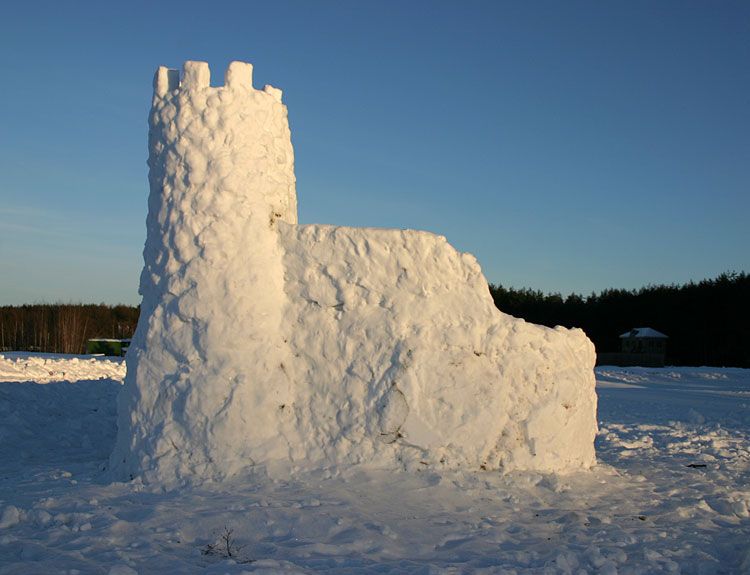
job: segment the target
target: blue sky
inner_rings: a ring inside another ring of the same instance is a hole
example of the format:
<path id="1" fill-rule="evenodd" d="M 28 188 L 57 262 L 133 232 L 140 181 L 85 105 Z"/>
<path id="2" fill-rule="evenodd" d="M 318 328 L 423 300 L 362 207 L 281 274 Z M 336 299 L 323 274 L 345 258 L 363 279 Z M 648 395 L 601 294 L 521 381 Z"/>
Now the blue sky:
<path id="1" fill-rule="evenodd" d="M 216 85 L 230 60 L 252 61 L 256 88 L 268 83 L 283 88 L 291 122 L 301 222 L 424 229 L 443 234 L 458 249 L 476 254 L 490 283 L 568 294 L 704 279 L 728 270 L 750 270 L 750 2 L 717 1 L 507 2 L 494 1 L 262 2 L 28 2 L 4 5 L 0 30 L 0 304 L 66 301 L 137 303 L 148 189 L 146 164 L 147 120 L 153 72 L 159 64 L 179 68 L 186 59 L 209 61 Z"/>

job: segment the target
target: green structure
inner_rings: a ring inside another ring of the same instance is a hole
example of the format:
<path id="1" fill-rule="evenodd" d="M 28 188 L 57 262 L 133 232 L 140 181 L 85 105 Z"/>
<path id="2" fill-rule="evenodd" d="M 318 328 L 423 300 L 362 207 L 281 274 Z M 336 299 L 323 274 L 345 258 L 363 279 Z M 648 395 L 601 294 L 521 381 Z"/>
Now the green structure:
<path id="1" fill-rule="evenodd" d="M 125 356 L 126 353 L 132 339 L 103 339 L 97 338 L 87 340 L 86 349 L 86 354 L 93 354 L 109 356 Z"/>

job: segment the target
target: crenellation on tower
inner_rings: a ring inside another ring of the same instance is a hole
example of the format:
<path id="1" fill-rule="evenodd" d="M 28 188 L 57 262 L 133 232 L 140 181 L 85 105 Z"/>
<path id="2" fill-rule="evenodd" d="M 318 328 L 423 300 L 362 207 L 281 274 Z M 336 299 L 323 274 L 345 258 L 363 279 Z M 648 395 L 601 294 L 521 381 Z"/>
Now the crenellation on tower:
<path id="1" fill-rule="evenodd" d="M 183 66 L 183 73 L 180 85 L 181 89 L 196 90 L 210 87 L 210 69 L 207 62 L 197 61 L 186 61 Z"/>
<path id="2" fill-rule="evenodd" d="M 224 74 L 224 86 L 210 87 L 211 75 L 210 68 L 207 62 L 197 61 L 185 61 L 182 70 L 172 69 L 162 66 L 158 68 L 154 77 L 154 98 L 161 99 L 168 97 L 178 91 L 184 91 L 190 93 L 210 89 L 219 96 L 224 89 L 244 91 L 271 96 L 275 102 L 282 103 L 283 90 L 270 85 L 265 85 L 262 90 L 256 90 L 253 86 L 253 66 L 247 62 L 231 61 Z M 215 98 L 207 102 L 216 102 Z"/>
<path id="3" fill-rule="evenodd" d="M 283 93 L 281 89 L 274 87 L 270 85 L 265 85 L 263 91 L 267 94 L 271 95 L 277 102 L 282 103 L 282 95 Z"/>
<path id="4" fill-rule="evenodd" d="M 179 74 L 179 70 L 174 69 L 170 69 L 164 66 L 160 66 L 155 73 L 154 82 L 154 96 L 163 97 L 169 93 L 179 88 L 180 81 Z"/>
<path id="5" fill-rule="evenodd" d="M 232 61 L 229 65 L 225 73 L 225 87 L 230 88 L 240 88 L 253 89 L 252 80 L 252 76 L 253 68 L 252 64 L 238 61 Z"/>

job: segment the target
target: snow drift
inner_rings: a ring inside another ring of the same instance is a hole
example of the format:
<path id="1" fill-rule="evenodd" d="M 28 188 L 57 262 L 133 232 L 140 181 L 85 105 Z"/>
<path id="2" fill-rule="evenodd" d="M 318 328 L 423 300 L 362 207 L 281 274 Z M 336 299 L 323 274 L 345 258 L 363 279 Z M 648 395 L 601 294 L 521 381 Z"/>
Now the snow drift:
<path id="1" fill-rule="evenodd" d="M 2 352 L 0 356 L 0 382 L 19 382 L 32 381 L 40 383 L 68 381 L 73 382 L 85 379 L 91 380 L 104 379 L 122 380 L 125 374 L 125 366 L 120 358 L 93 356 L 68 356 L 61 354 L 42 354 L 30 352 Z"/>
<path id="2" fill-rule="evenodd" d="M 596 406 L 593 346 L 582 331 L 535 326 L 497 311 L 476 259 L 453 249 L 442 236 L 408 230 L 361 229 L 297 224 L 293 150 L 281 91 L 267 85 L 262 91 L 252 88 L 250 64 L 234 62 L 228 67 L 224 87 L 211 87 L 207 63 L 185 62 L 183 73 L 161 67 L 156 73 L 149 139 L 150 195 L 140 292 L 143 297 L 141 318 L 127 357 L 127 375 L 118 406 L 118 438 L 110 463 L 115 476 L 170 484 L 227 478 L 251 466 L 285 470 L 331 468 L 359 463 L 414 469 L 437 467 L 477 469 L 563 471 L 593 465 Z"/>

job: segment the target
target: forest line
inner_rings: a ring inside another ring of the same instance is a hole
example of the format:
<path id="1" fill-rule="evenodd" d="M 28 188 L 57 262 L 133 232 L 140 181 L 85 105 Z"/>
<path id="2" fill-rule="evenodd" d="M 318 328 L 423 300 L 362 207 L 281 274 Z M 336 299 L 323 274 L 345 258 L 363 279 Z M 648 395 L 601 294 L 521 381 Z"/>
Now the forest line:
<path id="1" fill-rule="evenodd" d="M 750 367 L 750 275 L 744 273 L 726 272 L 716 278 L 678 285 L 654 285 L 635 290 L 610 289 L 584 297 L 574 293 L 564 298 L 559 294 L 545 294 L 536 290 L 507 288 L 500 285 L 491 285 L 490 290 L 497 307 L 504 312 L 531 322 L 550 326 L 581 327 L 594 343 L 598 352 L 616 352 L 620 350 L 620 335 L 634 328 L 650 327 L 668 336 L 666 355 L 667 365 L 676 365 Z"/>
<path id="2" fill-rule="evenodd" d="M 490 284 L 490 292 L 497 307 L 504 312 L 531 322 L 553 327 L 557 325 L 582 328 L 594 343 L 598 352 L 615 352 L 620 350 L 619 335 L 637 327 L 650 327 L 668 335 L 666 360 L 668 365 L 697 365 L 750 367 L 750 275 L 744 272 L 726 272 L 715 278 L 679 285 L 654 285 L 635 290 L 610 289 L 584 297 L 575 293 L 565 297 L 526 288 L 517 289 Z M 33 351 L 57 353 L 84 353 L 89 338 L 130 338 L 134 333 L 139 313 L 138 306 L 95 304 L 31 304 L 18 306 L 0 306 L 0 351 Z"/>

